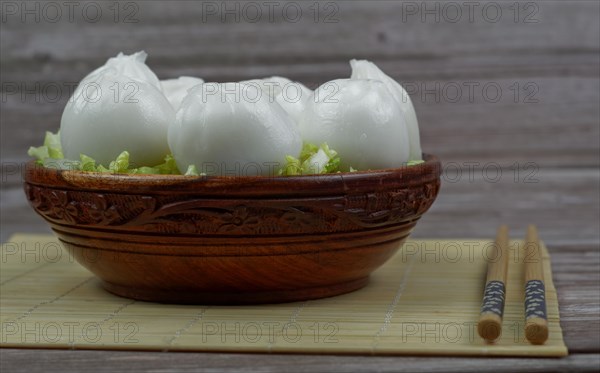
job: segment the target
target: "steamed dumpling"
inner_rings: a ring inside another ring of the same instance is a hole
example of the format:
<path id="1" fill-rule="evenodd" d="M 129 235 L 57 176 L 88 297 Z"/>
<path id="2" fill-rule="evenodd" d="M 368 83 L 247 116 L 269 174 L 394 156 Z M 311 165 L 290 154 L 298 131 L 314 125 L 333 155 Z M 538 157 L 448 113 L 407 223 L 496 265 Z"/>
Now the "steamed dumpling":
<path id="1" fill-rule="evenodd" d="M 260 88 L 264 94 L 268 95 L 272 99 L 281 92 L 283 87 L 292 81 L 284 77 L 274 76 L 261 79 L 256 79 L 241 81 L 238 83 L 256 86 Z"/>
<path id="2" fill-rule="evenodd" d="M 289 82 L 283 86 L 282 90 L 275 96 L 275 101 L 298 123 L 306 108 L 307 103 L 313 98 L 313 92 L 301 83 L 297 82 Z"/>
<path id="3" fill-rule="evenodd" d="M 420 140 L 419 129 L 416 114 L 411 100 L 408 94 L 400 84 L 380 70 L 374 63 L 366 60 L 353 60 L 350 61 L 352 69 L 351 79 L 371 79 L 383 82 L 396 100 L 404 115 L 408 132 L 409 144 L 410 147 L 409 154 L 409 160 L 422 160 L 422 154 Z"/>
<path id="4" fill-rule="evenodd" d="M 171 104 L 175 111 L 177 111 L 181 105 L 182 102 L 185 97 L 190 89 L 195 86 L 204 82 L 202 79 L 194 77 L 186 76 L 182 76 L 176 79 L 160 80 L 163 92 Z"/>
<path id="5" fill-rule="evenodd" d="M 258 95 L 257 87 L 242 83 L 205 83 L 191 89 L 177 113 L 174 125 L 169 128 L 168 141 L 179 169 L 183 174 L 191 165 L 195 166 L 198 172 L 213 175 L 243 176 L 252 175 L 273 175 L 284 164 L 286 155 L 298 155 L 301 149 L 302 143 L 298 129 L 294 122 L 278 104 L 270 102 L 268 95 Z"/>
<path id="6" fill-rule="evenodd" d="M 81 153 L 91 157 L 106 167 L 123 151 L 128 151 L 130 155 L 130 163 L 132 167 L 151 166 L 161 163 L 169 151 L 167 139 L 167 128 L 175 119 L 174 111 L 162 92 L 151 82 L 141 81 L 111 69 L 85 79 L 80 84 L 74 95 L 67 104 L 62 115 L 60 131 L 62 148 L 66 159 L 78 160 Z"/>
<path id="7" fill-rule="evenodd" d="M 409 148 L 407 132 L 404 116 L 396 101 L 383 82 L 374 80 L 352 79 L 339 79 L 325 83 L 314 91 L 314 100 L 310 100 L 300 122 L 300 130 L 304 141 L 316 144 L 326 143 L 338 152 L 342 163 L 341 168 L 347 170 L 351 167 L 361 170 L 393 168 L 398 167 L 409 160 Z"/>
<path id="8" fill-rule="evenodd" d="M 313 92 L 301 83 L 292 81 L 287 78 L 278 76 L 273 76 L 268 78 L 251 80 L 240 82 L 247 84 L 253 84 L 259 87 L 262 91 L 262 93 L 268 95 L 271 101 L 277 102 L 294 120 L 298 124 L 300 117 L 306 108 L 306 104 L 312 97 Z"/>
<path id="9" fill-rule="evenodd" d="M 152 85 L 159 90 L 162 90 L 160 82 L 158 78 L 155 74 L 145 63 L 148 54 L 142 50 L 131 55 L 125 55 L 121 52 L 115 57 L 109 58 L 105 64 L 88 74 L 82 81 L 93 79 L 110 71 L 112 74 L 124 75 L 136 80 L 148 83 Z"/>

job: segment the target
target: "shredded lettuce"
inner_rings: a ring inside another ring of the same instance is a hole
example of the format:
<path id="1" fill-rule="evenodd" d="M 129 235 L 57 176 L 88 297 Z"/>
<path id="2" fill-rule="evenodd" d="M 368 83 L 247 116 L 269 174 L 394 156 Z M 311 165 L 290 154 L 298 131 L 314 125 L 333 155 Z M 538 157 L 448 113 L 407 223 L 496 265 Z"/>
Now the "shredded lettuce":
<path id="1" fill-rule="evenodd" d="M 187 170 L 186 171 L 184 175 L 187 176 L 200 176 L 200 175 L 195 165 L 189 165 Z M 204 173 L 203 175 L 205 175 Z"/>
<path id="2" fill-rule="evenodd" d="M 28 155 L 36 158 L 41 161 L 47 158 L 58 159 L 63 159 L 64 157 L 62 152 L 62 148 L 60 140 L 60 134 L 58 131 L 55 135 L 47 130 L 45 137 L 43 145 L 39 147 L 30 147 L 28 151 Z"/>
<path id="3" fill-rule="evenodd" d="M 60 141 L 60 132 L 54 134 L 50 132 L 46 132 L 45 140 L 42 146 L 38 147 L 30 147 L 27 154 L 37 159 L 38 164 L 42 165 L 49 168 L 54 168 L 68 170 L 76 170 L 94 172 L 124 173 L 133 174 L 180 174 L 175 161 L 172 155 L 166 155 L 164 163 L 151 167 L 142 167 L 136 168 L 130 167 L 129 159 L 130 155 L 127 151 L 124 151 L 117 156 L 115 160 L 111 161 L 107 167 L 97 163 L 93 158 L 84 154 L 80 154 L 80 160 L 70 160 L 64 158 Z"/>
<path id="4" fill-rule="evenodd" d="M 79 165 L 80 170 L 93 172 L 97 171 L 96 161 L 92 158 L 81 153 L 80 157 L 81 161 Z"/>
<path id="5" fill-rule="evenodd" d="M 179 175 L 180 173 L 174 159 L 170 154 L 165 157 L 164 163 L 151 167 L 146 166 L 137 168 L 130 167 L 129 159 L 130 155 L 127 151 L 124 151 L 119 154 L 115 160 L 110 162 L 108 169 L 102 165 L 97 164 L 93 158 L 82 154 L 81 157 L 80 170 L 84 171 L 99 172 L 103 172 L 133 174 L 164 174 Z"/>
<path id="6" fill-rule="evenodd" d="M 144 167 L 128 169 L 127 173 L 138 174 L 160 174 L 169 175 L 167 174 L 175 175 L 180 174 L 179 169 L 178 171 L 177 165 L 174 158 L 169 153 L 165 158 L 163 163 L 152 167 Z"/>
<path id="7" fill-rule="evenodd" d="M 126 150 L 119 154 L 107 167 L 97 163 L 93 158 L 81 153 L 79 160 L 70 160 L 64 158 L 60 141 L 60 133 L 46 132 L 43 145 L 39 147 L 29 147 L 28 155 L 37 159 L 38 164 L 51 168 L 67 170 L 76 170 L 94 172 L 103 172 L 125 174 L 149 174 L 180 175 L 176 162 L 172 155 L 166 155 L 163 163 L 152 167 L 147 166 L 135 168 L 130 166 L 130 155 Z M 296 175 L 327 174 L 340 172 L 340 158 L 337 152 L 324 143 L 319 146 L 305 142 L 298 158 L 290 155 L 286 156 L 286 163 L 279 171 L 279 175 L 288 176 Z M 199 173 L 195 165 L 190 165 L 184 174 L 190 176 L 202 176 L 206 174 Z M 406 162 L 407 167 L 423 163 L 422 159 Z M 354 172 L 358 171 L 350 166 L 349 171 Z"/>
<path id="8" fill-rule="evenodd" d="M 412 166 L 424 163 L 426 161 L 422 160 L 411 160 L 406 163 L 406 166 Z"/>
<path id="9" fill-rule="evenodd" d="M 309 143 L 304 143 L 299 158 L 290 155 L 286 156 L 286 163 L 283 168 L 279 171 L 279 175 L 289 176 L 296 175 L 321 174 L 328 174 L 341 172 L 340 165 L 340 158 L 337 152 L 329 147 L 327 143 L 324 143 L 319 146 Z M 424 160 L 412 160 L 405 163 L 406 166 L 412 166 L 424 163 Z M 360 171 L 351 166 L 345 171 L 352 172 Z"/>
<path id="10" fill-rule="evenodd" d="M 316 144 L 305 143 L 301 151 L 299 158 L 290 155 L 286 156 L 286 163 L 279 172 L 280 175 L 288 176 L 310 174 L 323 174 L 339 172 L 340 159 L 336 151 L 332 149 L 325 143 L 320 146 L 314 145 Z"/>
<path id="11" fill-rule="evenodd" d="M 45 146 L 41 146 L 39 147 L 30 147 L 28 151 L 28 155 L 35 158 L 39 160 L 44 160 L 42 159 L 50 158 L 48 148 Z"/>

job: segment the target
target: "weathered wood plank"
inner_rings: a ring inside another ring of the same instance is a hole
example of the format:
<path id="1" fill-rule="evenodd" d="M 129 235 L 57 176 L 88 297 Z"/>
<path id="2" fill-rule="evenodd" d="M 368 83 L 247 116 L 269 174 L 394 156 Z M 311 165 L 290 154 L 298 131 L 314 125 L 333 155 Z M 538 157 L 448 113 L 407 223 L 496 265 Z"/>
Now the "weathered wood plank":
<path id="1" fill-rule="evenodd" d="M 526 225 L 532 223 L 538 225 L 541 237 L 549 246 L 562 245 L 598 245 L 600 241 L 598 226 L 600 207 L 598 192 L 600 188 L 600 174 L 599 170 L 563 169 L 552 169 L 540 168 L 536 174 L 533 168 L 526 170 L 521 168 L 518 172 L 514 169 L 503 170 L 501 175 L 496 176 L 492 168 L 486 176 L 485 171 L 463 171 L 460 175 L 449 168 L 444 176 L 439 196 L 429 212 L 422 218 L 414 232 L 414 237 L 494 237 L 495 229 L 501 224 L 508 224 L 516 236 L 523 235 Z"/>
<path id="2" fill-rule="evenodd" d="M 162 65 L 186 64 L 191 60 L 227 65 L 261 61 L 296 63 L 306 61 L 327 61 L 361 55 L 426 59 L 437 56 L 487 53 L 494 55 L 521 53 L 535 53 L 541 50 L 571 52 L 594 51 L 598 49 L 598 24 L 592 20 L 598 12 L 598 2 L 582 1 L 565 3 L 558 1 L 531 2 L 523 1 L 518 4 L 519 14 L 515 13 L 514 2 L 477 2 L 470 13 L 468 6 L 455 7 L 449 8 L 443 3 L 376 1 L 363 2 L 345 1 L 319 5 L 320 14 L 316 22 L 314 3 L 279 2 L 270 21 L 267 7 L 261 6 L 257 14 L 263 16 L 256 22 L 241 2 L 139 2 L 130 23 L 124 22 L 124 13 L 115 21 L 113 3 L 102 5 L 102 14 L 95 23 L 81 14 L 85 3 L 74 14 L 73 23 L 63 17 L 56 23 L 49 22 L 53 15 L 43 16 L 38 23 L 33 16 L 26 16 L 23 23 L 19 8 L 16 15 L 7 15 L 2 40 L 8 54 L 2 57 L 3 61 L 28 61 L 32 58 L 68 61 L 102 61 L 118 49 L 135 50 L 143 46 Z M 292 10 L 285 16 L 286 3 L 302 9 L 302 15 L 296 18 Z M 213 15 L 208 8 L 215 5 L 221 9 Z M 414 4 L 418 7 L 417 11 L 408 9 Z M 234 11 L 229 14 L 223 7 Z"/>
<path id="3" fill-rule="evenodd" d="M 391 58 L 356 54 L 327 61 L 314 60 L 289 62 L 278 60 L 268 63 L 250 61 L 242 64 L 227 65 L 202 61 L 177 60 L 172 63 L 168 61 L 156 61 L 151 54 L 147 63 L 160 78 L 171 78 L 183 75 L 199 76 L 208 81 L 234 81 L 276 75 L 282 75 L 302 82 L 313 89 L 326 81 L 349 76 L 350 70 L 348 61 L 353 58 L 367 58 L 373 60 L 385 71 L 399 81 L 405 83 L 433 80 L 459 80 L 459 83 L 485 79 L 490 80 L 509 77 L 519 80 L 559 76 L 566 77 L 598 77 L 597 65 L 600 60 L 597 51 L 592 50 L 583 52 L 559 51 L 543 51 L 526 53 L 522 51 L 516 50 L 504 55 L 486 53 L 469 55 L 465 54 L 450 57 L 406 58 L 402 56 Z M 17 91 L 34 91 L 38 82 L 41 89 L 49 89 L 53 84 L 65 89 L 76 84 L 88 73 L 105 62 L 108 57 L 115 55 L 119 51 L 113 51 L 97 61 L 87 63 L 83 61 L 74 62 L 33 58 L 29 61 L 7 62 L 2 64 L 2 91 L 9 96 L 15 88 L 11 83 L 17 83 Z"/>
<path id="4" fill-rule="evenodd" d="M 559 305 L 562 329 L 565 341 L 571 353 L 582 352 L 600 352 L 600 293 L 598 289 L 600 285 L 600 253 L 597 246 L 584 250 L 575 250 L 567 245 L 550 249 L 552 263 L 553 277 L 559 299 Z"/>
<path id="5" fill-rule="evenodd" d="M 11 368 L 12 373 L 24 372 L 28 373 L 60 371 L 65 373 L 86 371 L 105 372 L 125 371 L 130 372 L 197 372 L 201 371 L 220 372 L 278 372 L 285 371 L 304 372 L 357 372 L 361 371 L 380 372 L 414 372 L 419 371 L 436 372 L 479 373 L 492 372 L 496 373 L 520 371 L 525 372 L 596 372 L 600 362 L 600 354 L 579 354 L 560 359 L 551 359 L 477 358 L 473 359 L 455 358 L 400 357 L 321 356 L 317 355 L 262 355 L 242 354 L 166 353 L 123 352 L 28 350 L 4 349 L 0 351 L 2 366 Z"/>

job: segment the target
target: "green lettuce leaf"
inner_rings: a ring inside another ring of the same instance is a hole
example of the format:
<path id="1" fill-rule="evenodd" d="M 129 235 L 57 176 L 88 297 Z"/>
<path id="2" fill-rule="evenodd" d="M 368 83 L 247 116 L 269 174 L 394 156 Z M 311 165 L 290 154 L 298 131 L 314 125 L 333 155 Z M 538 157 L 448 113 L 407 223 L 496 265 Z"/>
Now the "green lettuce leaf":
<path id="1" fill-rule="evenodd" d="M 301 151 L 299 158 L 290 155 L 286 156 L 286 164 L 280 169 L 279 174 L 286 176 L 312 174 L 320 174 L 335 173 L 339 171 L 340 159 L 336 151 L 332 149 L 325 143 L 320 146 L 314 145 L 316 144 L 305 143 Z"/>
<path id="2" fill-rule="evenodd" d="M 200 176 L 197 169 L 195 165 L 189 165 L 187 170 L 184 175 L 187 176 Z"/>
<path id="3" fill-rule="evenodd" d="M 412 166 L 424 163 L 426 161 L 422 160 L 411 160 L 406 163 L 406 166 Z"/>
<path id="4" fill-rule="evenodd" d="M 65 159 L 62 150 L 59 131 L 55 134 L 47 132 L 42 146 L 38 147 L 30 147 L 28 151 L 28 155 L 35 158 L 39 164 L 49 168 L 95 172 L 125 173 L 134 174 L 180 174 L 174 158 L 170 154 L 165 157 L 164 163 L 151 167 L 144 167 L 134 168 L 130 167 L 130 154 L 125 150 L 117 156 L 115 160 L 111 161 L 107 167 L 97 163 L 93 158 L 84 154 L 80 154 L 80 160 L 73 160 Z"/>
<path id="5" fill-rule="evenodd" d="M 326 142 L 319 146 L 308 143 L 304 143 L 299 158 L 290 155 L 286 156 L 286 164 L 279 170 L 279 175 L 287 176 L 315 174 L 328 174 L 341 172 L 340 165 L 341 160 L 336 151 L 330 148 Z M 424 163 L 424 160 L 412 160 L 405 163 L 405 166 L 412 166 Z M 350 166 L 348 172 L 355 172 L 360 171 Z"/>
<path id="6" fill-rule="evenodd" d="M 97 168 L 95 160 L 92 158 L 83 154 L 80 154 L 81 163 L 80 164 L 80 170 L 83 171 L 87 171 L 96 172 Z"/>
<path id="7" fill-rule="evenodd" d="M 127 151 L 123 151 L 123 152 L 119 154 L 115 160 L 110 162 L 109 166 L 109 170 L 114 173 L 127 173 L 130 171 L 129 168 L 129 154 Z"/>
<path id="8" fill-rule="evenodd" d="M 92 157 L 82 154 L 79 160 L 73 160 L 65 159 L 62 150 L 59 133 L 46 132 L 43 145 L 39 147 L 30 147 L 27 154 L 37 159 L 38 164 L 50 168 L 96 172 L 136 174 L 149 174 L 180 175 L 176 162 L 172 155 L 166 155 L 163 163 L 150 167 L 146 166 L 136 168 L 130 167 L 130 155 L 127 151 L 123 151 L 106 167 L 97 163 Z M 294 175 L 327 174 L 340 172 L 340 158 L 337 152 L 324 143 L 319 146 L 305 142 L 298 158 L 290 155 L 286 156 L 286 163 L 279 171 L 279 175 L 290 176 Z M 185 175 L 194 176 L 202 176 L 193 164 L 186 170 Z M 407 167 L 425 162 L 420 160 L 406 162 Z M 358 171 L 350 167 L 350 172 Z"/>
<path id="9" fill-rule="evenodd" d="M 28 155 L 33 157 L 42 162 L 47 158 L 56 159 L 64 159 L 60 138 L 60 131 L 55 134 L 47 131 L 45 137 L 43 145 L 39 147 L 30 147 L 28 151 Z"/>
<path id="10" fill-rule="evenodd" d="M 28 151 L 28 155 L 35 158 L 39 161 L 42 161 L 47 158 L 50 158 L 48 148 L 45 146 L 41 146 L 39 147 L 30 147 Z"/>

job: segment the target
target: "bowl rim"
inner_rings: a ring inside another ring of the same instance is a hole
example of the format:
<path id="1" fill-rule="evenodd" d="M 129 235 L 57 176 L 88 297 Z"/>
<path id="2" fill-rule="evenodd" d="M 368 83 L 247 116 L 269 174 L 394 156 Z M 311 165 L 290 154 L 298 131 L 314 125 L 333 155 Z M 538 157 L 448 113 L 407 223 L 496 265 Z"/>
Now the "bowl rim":
<path id="1" fill-rule="evenodd" d="M 441 162 L 435 155 L 423 153 L 423 163 L 396 168 L 326 174 L 287 176 L 202 176 L 104 173 L 73 170 L 62 170 L 42 166 L 33 161 L 27 163 L 23 178 L 25 186 L 30 185 L 46 188 L 80 191 L 104 191 L 128 194 L 153 193 L 182 193 L 219 196 L 221 198 L 252 197 L 301 196 L 308 197 L 330 195 L 351 192 L 364 192 L 421 185 L 439 180 L 441 173 Z"/>

